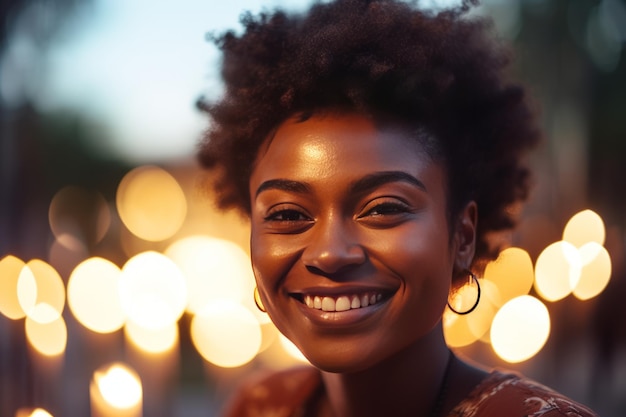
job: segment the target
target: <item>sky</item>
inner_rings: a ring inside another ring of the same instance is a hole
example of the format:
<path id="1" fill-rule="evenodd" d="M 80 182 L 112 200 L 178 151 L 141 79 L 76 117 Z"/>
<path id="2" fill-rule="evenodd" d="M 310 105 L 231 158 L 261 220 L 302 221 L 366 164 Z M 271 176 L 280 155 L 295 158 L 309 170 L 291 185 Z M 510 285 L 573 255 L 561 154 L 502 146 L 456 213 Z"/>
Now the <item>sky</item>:
<path id="1" fill-rule="evenodd" d="M 80 111 L 107 128 L 106 142 L 98 146 L 115 157 L 135 164 L 164 162 L 192 157 L 200 136 L 209 121 L 193 107 L 198 97 L 204 95 L 210 98 L 220 96 L 217 49 L 205 39 L 206 32 L 240 28 L 238 21 L 242 11 L 256 12 L 278 6 L 293 10 L 303 10 L 310 2 L 306 0 L 138 0 L 93 0 L 78 9 L 74 16 L 65 20 L 62 32 L 46 49 L 45 60 L 35 59 L 37 52 L 27 30 L 16 30 L 7 52 L 13 59 L 4 61 L 0 69 L 0 99 L 19 101 L 20 94 L 31 97 L 41 111 L 48 112 L 61 110 Z M 444 6 L 460 2 L 456 0 L 431 0 L 422 2 L 425 6 Z"/>

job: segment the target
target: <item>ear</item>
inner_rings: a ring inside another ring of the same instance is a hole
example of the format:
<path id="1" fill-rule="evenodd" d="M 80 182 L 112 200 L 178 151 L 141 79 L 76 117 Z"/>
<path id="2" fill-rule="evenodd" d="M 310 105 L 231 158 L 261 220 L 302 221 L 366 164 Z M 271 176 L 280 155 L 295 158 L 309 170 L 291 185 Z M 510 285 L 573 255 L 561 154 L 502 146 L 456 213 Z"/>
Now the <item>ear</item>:
<path id="1" fill-rule="evenodd" d="M 469 268 L 472 263 L 475 252 L 478 208 L 475 201 L 470 201 L 463 209 L 457 218 L 455 225 L 454 243 L 455 271 L 461 271 Z"/>

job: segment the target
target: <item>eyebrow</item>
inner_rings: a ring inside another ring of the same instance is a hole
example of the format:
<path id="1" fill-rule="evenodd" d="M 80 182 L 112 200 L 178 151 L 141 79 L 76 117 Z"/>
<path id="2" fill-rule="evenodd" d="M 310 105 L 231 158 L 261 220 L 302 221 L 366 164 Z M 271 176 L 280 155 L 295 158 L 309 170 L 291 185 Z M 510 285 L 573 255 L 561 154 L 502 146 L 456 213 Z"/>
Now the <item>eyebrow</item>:
<path id="1" fill-rule="evenodd" d="M 291 180 L 281 179 L 273 179 L 264 182 L 257 188 L 256 192 L 255 197 L 259 195 L 262 192 L 268 190 L 279 190 L 297 193 L 301 194 L 305 193 L 310 192 L 311 189 L 309 185 L 305 183 Z"/>
<path id="2" fill-rule="evenodd" d="M 394 182 L 405 182 L 413 185 L 426 192 L 426 186 L 417 178 L 403 171 L 383 171 L 367 175 L 353 183 L 350 188 L 351 192 L 357 194 L 363 193 L 376 188 L 382 185 Z M 284 179 L 272 179 L 262 183 L 256 190 L 255 197 L 264 191 L 271 190 L 279 190 L 301 194 L 307 193 L 311 191 L 311 187 L 307 183 Z"/>
<path id="3" fill-rule="evenodd" d="M 363 193 L 376 188 L 382 185 L 394 182 L 405 182 L 413 185 L 424 191 L 427 191 L 424 183 L 412 175 L 402 171 L 383 171 L 370 174 L 356 181 L 351 187 L 351 191 L 356 194 Z"/>

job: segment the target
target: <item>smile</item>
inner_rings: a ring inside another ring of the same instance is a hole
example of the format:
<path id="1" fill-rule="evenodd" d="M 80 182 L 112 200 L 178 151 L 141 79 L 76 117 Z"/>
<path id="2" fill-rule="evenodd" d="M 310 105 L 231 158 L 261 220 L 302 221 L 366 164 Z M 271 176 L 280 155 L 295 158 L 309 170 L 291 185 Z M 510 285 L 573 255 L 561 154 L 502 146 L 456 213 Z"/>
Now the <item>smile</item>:
<path id="1" fill-rule="evenodd" d="M 382 300 L 383 296 L 381 293 L 367 293 L 363 294 L 343 295 L 338 297 L 324 296 L 317 296 L 305 295 L 303 299 L 305 305 L 310 308 L 330 312 L 339 312 L 366 307 L 377 303 Z"/>

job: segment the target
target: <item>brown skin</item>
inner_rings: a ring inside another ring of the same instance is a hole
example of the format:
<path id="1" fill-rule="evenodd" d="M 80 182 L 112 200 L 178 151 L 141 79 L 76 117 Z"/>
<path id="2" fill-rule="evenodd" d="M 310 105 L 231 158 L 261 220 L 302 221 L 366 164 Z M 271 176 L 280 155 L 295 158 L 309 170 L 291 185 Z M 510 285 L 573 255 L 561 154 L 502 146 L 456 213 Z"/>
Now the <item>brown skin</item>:
<path id="1" fill-rule="evenodd" d="M 470 265 L 474 252 L 477 207 L 472 201 L 462 212 L 450 233 L 446 209 L 446 176 L 444 167 L 432 160 L 406 131 L 394 125 L 382 127 L 360 114 L 315 115 L 302 123 L 292 118 L 283 123 L 260 151 L 250 181 L 252 235 L 251 240 L 252 261 L 261 298 L 275 324 L 323 374 L 323 380 L 329 394 L 321 414 L 347 417 L 428 415 L 436 399 L 449 355 L 443 336 L 441 318 L 449 294 L 453 273 Z M 350 299 L 362 294 L 380 294 L 380 300 L 373 305 L 344 312 L 329 312 L 309 307 L 304 303 L 306 295 L 333 298 L 346 296 Z M 444 409 L 453 407 L 484 375 L 480 370 L 456 362 L 452 370 Z"/>

